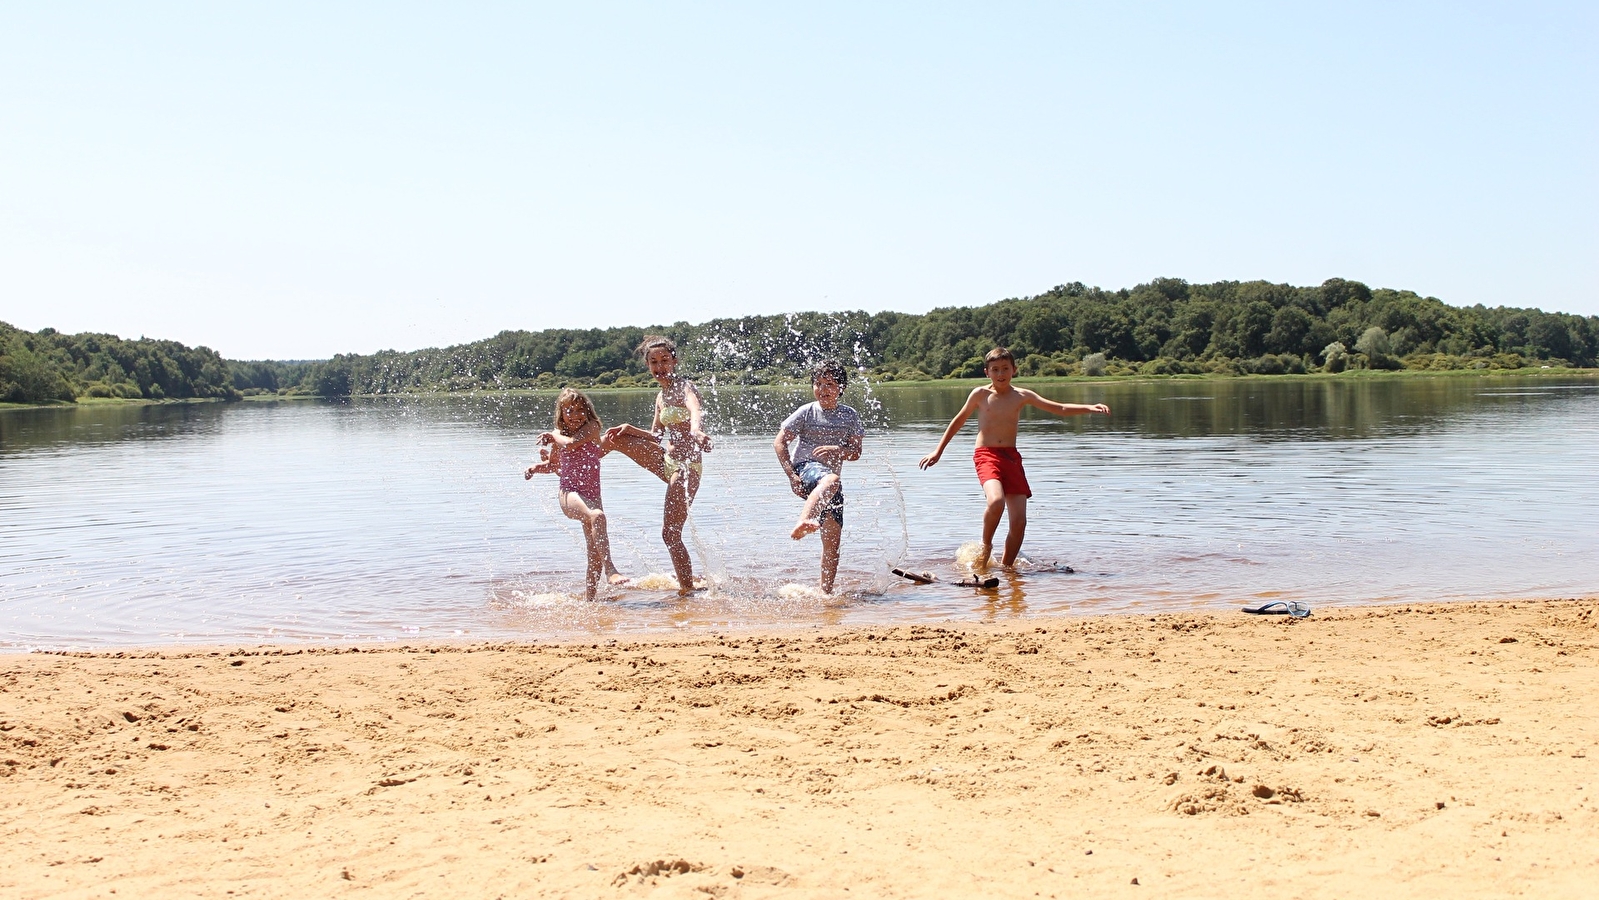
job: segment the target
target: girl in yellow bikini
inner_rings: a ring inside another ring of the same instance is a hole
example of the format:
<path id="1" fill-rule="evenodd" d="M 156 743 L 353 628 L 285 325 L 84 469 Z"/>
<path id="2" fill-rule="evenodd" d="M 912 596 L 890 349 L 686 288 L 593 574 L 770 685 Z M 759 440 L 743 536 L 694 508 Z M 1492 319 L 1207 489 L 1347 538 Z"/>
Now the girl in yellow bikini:
<path id="1" fill-rule="evenodd" d="M 605 432 L 600 446 L 620 452 L 666 482 L 662 536 L 672 560 L 681 595 L 695 590 L 691 557 L 681 537 L 691 504 L 701 484 L 702 454 L 711 450 L 711 438 L 702 431 L 704 407 L 699 392 L 691 381 L 675 374 L 678 359 L 674 342 L 662 336 L 646 336 L 637 350 L 661 388 L 656 398 L 652 427 L 649 432 L 630 424 L 616 425 Z"/>

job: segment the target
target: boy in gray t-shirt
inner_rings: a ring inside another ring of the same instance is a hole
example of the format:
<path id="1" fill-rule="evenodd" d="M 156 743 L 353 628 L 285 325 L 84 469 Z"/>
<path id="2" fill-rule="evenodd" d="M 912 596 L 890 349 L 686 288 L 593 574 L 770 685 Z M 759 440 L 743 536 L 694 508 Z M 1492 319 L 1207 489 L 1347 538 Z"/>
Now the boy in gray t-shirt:
<path id="1" fill-rule="evenodd" d="M 818 364 L 812 372 L 814 402 L 801 406 L 784 421 L 774 441 L 774 449 L 795 493 L 806 501 L 791 536 L 797 540 L 820 530 L 822 542 L 821 587 L 825 592 L 832 593 L 838 564 L 843 516 L 843 493 L 839 482 L 843 462 L 860 459 L 864 428 L 859 414 L 851 407 L 838 403 L 848 378 L 845 368 L 835 360 Z"/>

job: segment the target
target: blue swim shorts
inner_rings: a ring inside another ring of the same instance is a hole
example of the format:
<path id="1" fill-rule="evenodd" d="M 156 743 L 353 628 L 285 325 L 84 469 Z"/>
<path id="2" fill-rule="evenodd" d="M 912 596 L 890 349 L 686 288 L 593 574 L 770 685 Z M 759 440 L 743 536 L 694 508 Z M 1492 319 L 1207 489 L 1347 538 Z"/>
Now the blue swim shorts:
<path id="1" fill-rule="evenodd" d="M 832 469 L 817 461 L 811 460 L 803 463 L 794 469 L 801 479 L 802 488 L 808 496 L 825 476 L 834 474 Z M 824 516 L 831 518 L 841 526 L 844 522 L 843 512 L 844 506 L 844 496 L 841 482 L 833 496 L 817 513 L 819 519 Z"/>

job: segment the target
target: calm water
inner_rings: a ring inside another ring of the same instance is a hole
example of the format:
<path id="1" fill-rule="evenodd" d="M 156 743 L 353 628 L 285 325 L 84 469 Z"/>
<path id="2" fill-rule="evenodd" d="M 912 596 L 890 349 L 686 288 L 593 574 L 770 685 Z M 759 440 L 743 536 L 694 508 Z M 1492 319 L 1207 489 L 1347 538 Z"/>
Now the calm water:
<path id="1" fill-rule="evenodd" d="M 707 388 L 717 443 L 691 523 L 690 546 L 714 590 L 686 602 L 667 592 L 627 588 L 609 603 L 582 602 L 582 532 L 556 510 L 554 478 L 521 479 L 537 433 L 550 426 L 549 396 L 81 408 L 0 412 L 0 649 L 203 643 L 522 638 L 782 626 L 990 619 L 1032 615 L 1225 608 L 1277 597 L 1320 605 L 1599 593 L 1599 379 L 1449 379 L 1392 381 L 1245 381 L 1059 385 L 1042 389 L 1057 400 L 1110 403 L 1113 417 L 1027 418 L 1019 441 L 1035 492 L 1024 554 L 1041 569 L 1068 564 L 1079 572 L 1026 572 L 985 593 L 946 585 L 912 586 L 886 573 L 894 564 L 956 576 L 955 550 L 978 535 L 982 497 L 969 461 L 972 425 L 928 473 L 915 468 L 962 401 L 968 387 L 879 387 L 847 397 L 870 421 L 864 458 L 846 469 L 847 520 L 839 597 L 814 592 L 819 543 L 787 538 L 798 509 L 770 449 L 776 423 L 808 393 Z M 617 564 L 632 576 L 671 571 L 658 537 L 662 486 L 625 459 L 609 457 L 603 474 Z M 604 419 L 648 424 L 652 393 L 596 393 Z"/>

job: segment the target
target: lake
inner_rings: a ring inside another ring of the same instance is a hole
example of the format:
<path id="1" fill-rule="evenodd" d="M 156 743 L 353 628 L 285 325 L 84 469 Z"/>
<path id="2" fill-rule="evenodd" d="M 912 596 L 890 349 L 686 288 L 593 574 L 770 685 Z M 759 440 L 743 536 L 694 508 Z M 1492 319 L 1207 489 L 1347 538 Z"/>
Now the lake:
<path id="1" fill-rule="evenodd" d="M 523 481 L 538 433 L 551 427 L 553 397 L 524 395 L 61 408 L 0 411 L 0 650 L 166 645 L 618 637 L 741 629 L 969 621 L 1046 615 L 1221 610 L 1277 598 L 1327 605 L 1591 595 L 1599 591 L 1599 378 L 1444 378 L 1255 379 L 1035 385 L 1058 401 L 1110 404 L 1114 415 L 1055 419 L 1029 410 L 1019 440 L 1034 492 L 1023 554 L 1033 565 L 990 591 L 907 583 L 887 572 L 894 564 L 955 579 L 957 547 L 980 536 L 981 493 L 970 463 L 971 423 L 931 471 L 916 469 L 973 384 L 854 387 L 846 398 L 869 422 L 863 459 L 845 467 L 846 525 L 838 595 L 816 592 L 819 542 L 787 537 L 799 509 L 770 447 L 775 427 L 809 390 L 703 386 L 716 442 L 690 524 L 689 545 L 712 589 L 690 599 L 633 586 L 600 603 L 582 601 L 582 529 L 558 513 L 553 476 Z M 671 568 L 659 538 L 662 484 L 617 454 L 603 464 L 605 500 L 618 567 L 652 586 Z M 605 422 L 649 423 L 652 392 L 593 392 Z"/>

